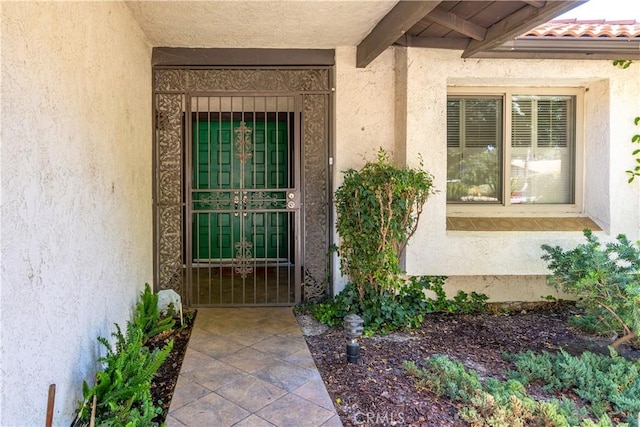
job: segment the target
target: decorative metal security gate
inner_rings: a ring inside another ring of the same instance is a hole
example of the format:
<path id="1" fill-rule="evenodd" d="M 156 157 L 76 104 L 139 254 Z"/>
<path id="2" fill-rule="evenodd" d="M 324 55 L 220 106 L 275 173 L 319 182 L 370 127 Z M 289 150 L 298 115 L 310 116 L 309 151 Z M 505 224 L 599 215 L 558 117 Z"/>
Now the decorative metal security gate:
<path id="1" fill-rule="evenodd" d="M 155 153 L 155 263 L 158 288 L 177 290 L 189 306 L 246 305 L 290 305 L 305 300 L 316 300 L 326 295 L 328 283 L 327 253 L 329 244 L 329 173 L 328 156 L 330 77 L 329 69 L 297 69 L 275 70 L 253 69 L 194 69 L 156 68 L 154 72 L 154 103 L 156 114 Z"/>

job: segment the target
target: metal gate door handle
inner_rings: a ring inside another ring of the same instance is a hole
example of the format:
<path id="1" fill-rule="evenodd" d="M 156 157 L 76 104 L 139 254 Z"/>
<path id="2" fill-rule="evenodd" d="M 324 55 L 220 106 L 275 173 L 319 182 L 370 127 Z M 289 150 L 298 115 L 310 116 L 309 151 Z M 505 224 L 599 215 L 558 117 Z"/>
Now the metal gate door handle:
<path id="1" fill-rule="evenodd" d="M 237 213 L 238 207 L 238 206 L 240 202 L 239 192 L 235 191 L 237 192 L 234 192 L 233 202 L 234 204 L 234 209 L 236 212 L 234 212 L 234 216 L 238 216 L 238 211 Z"/>

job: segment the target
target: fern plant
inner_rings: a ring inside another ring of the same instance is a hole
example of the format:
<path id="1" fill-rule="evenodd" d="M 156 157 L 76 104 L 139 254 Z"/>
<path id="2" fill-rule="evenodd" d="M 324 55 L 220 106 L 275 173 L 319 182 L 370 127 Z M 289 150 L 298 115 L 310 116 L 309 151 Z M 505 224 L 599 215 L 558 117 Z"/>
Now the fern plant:
<path id="1" fill-rule="evenodd" d="M 84 381 L 83 386 L 83 395 L 85 402 L 92 402 L 94 395 L 97 399 L 96 412 L 96 426 L 147 426 L 152 425 L 152 419 L 161 412 L 161 408 L 156 407 L 153 403 L 150 391 L 151 380 L 173 348 L 173 341 L 169 342 L 164 348 L 155 350 L 151 352 L 144 345 L 144 334 L 142 330 L 130 321 L 127 326 L 126 335 L 122 333 L 121 328 L 116 323 L 116 331 L 112 335 L 116 339 L 113 350 L 107 338 L 98 337 L 98 342 L 106 348 L 106 355 L 97 360 L 104 364 L 104 370 L 97 373 L 95 385 L 91 387 Z M 90 415 L 90 409 L 83 403 L 79 411 L 78 417 L 81 422 L 87 422 Z"/>
<path id="2" fill-rule="evenodd" d="M 162 317 L 158 308 L 158 295 L 152 292 L 149 284 L 147 283 L 144 290 L 141 294 L 134 313 L 133 322 L 142 332 L 144 337 L 145 342 L 151 338 L 174 327 L 175 323 L 174 318 L 170 316 Z"/>

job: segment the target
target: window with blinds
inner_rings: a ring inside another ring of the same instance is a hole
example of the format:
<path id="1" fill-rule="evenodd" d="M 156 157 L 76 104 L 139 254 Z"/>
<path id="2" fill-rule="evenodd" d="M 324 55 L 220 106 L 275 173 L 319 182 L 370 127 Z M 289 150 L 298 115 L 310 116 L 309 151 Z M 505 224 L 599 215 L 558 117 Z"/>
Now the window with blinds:
<path id="1" fill-rule="evenodd" d="M 511 141 L 513 147 L 566 147 L 571 136 L 572 123 L 573 97 L 569 96 L 545 96 L 513 95 L 512 100 L 512 118 Z"/>
<path id="2" fill-rule="evenodd" d="M 503 126 L 502 97 L 489 96 L 485 97 L 449 97 L 447 104 L 447 147 L 448 153 L 447 184 L 447 197 L 450 202 L 475 203 L 498 203 L 501 199 L 501 161 Z"/>
<path id="3" fill-rule="evenodd" d="M 576 159 L 576 95 L 523 93 L 507 91 L 502 93 L 470 95 L 449 95 L 447 102 L 447 197 L 448 203 L 475 204 L 489 203 L 506 206 L 527 204 L 554 205 L 575 204 Z M 502 117 L 510 111 L 510 119 L 505 122 Z"/>

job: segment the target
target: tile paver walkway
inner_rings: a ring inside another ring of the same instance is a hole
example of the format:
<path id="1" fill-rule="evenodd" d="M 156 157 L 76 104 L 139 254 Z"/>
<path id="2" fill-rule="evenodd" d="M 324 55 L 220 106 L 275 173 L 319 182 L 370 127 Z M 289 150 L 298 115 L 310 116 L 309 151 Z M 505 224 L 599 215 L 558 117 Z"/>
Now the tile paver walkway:
<path id="1" fill-rule="evenodd" d="M 315 365 L 291 308 L 281 307 L 248 307 L 244 308 L 199 308 L 196 320 L 167 417 L 167 427 L 221 427 L 230 426 L 259 427 L 263 426 L 294 427 L 330 427 L 342 425 Z"/>

